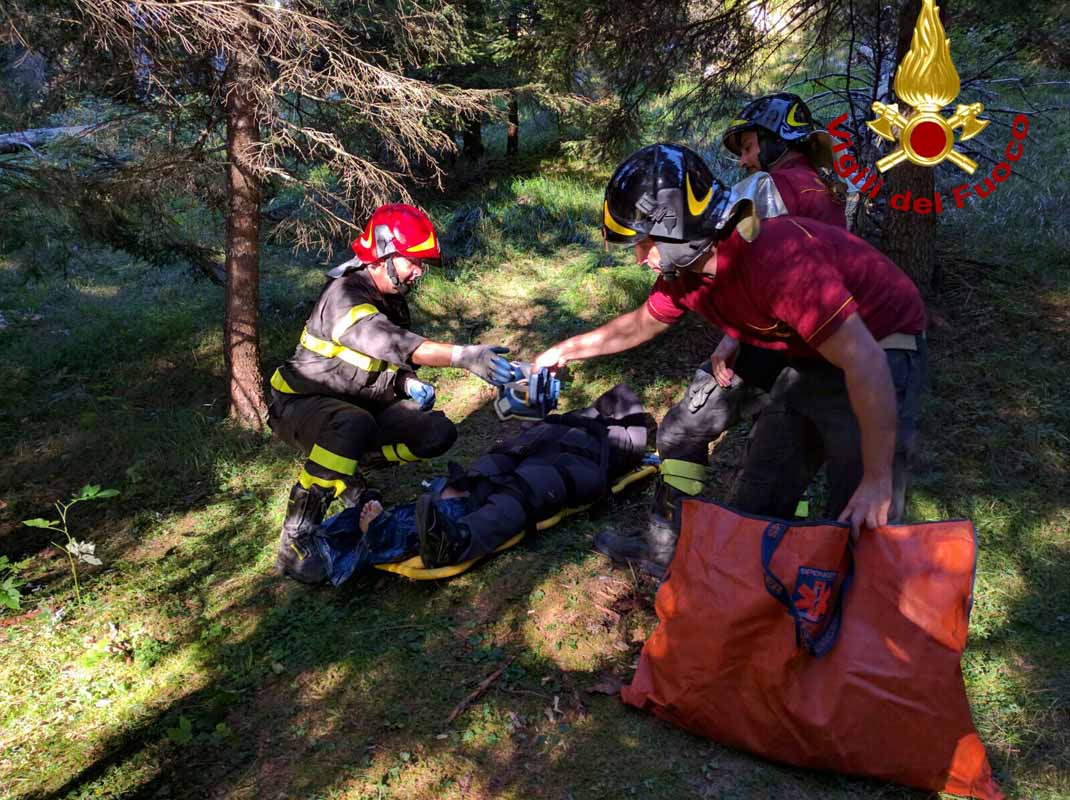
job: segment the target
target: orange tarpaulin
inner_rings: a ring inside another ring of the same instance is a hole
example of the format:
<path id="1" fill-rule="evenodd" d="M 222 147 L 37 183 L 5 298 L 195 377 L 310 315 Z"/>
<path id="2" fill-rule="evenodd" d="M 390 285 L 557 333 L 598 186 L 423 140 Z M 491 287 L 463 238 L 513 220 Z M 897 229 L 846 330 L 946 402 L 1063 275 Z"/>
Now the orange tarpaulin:
<path id="1" fill-rule="evenodd" d="M 853 547 L 847 526 L 827 523 L 787 523 L 739 514 L 716 504 L 688 499 L 682 503 L 681 534 L 669 576 L 656 597 L 659 626 L 646 643 L 633 683 L 621 691 L 623 700 L 690 731 L 764 757 L 804 767 L 854 774 L 988 800 L 1002 798 L 971 717 L 959 664 L 967 634 L 975 560 L 974 531 L 969 520 L 894 526 L 864 532 Z"/>

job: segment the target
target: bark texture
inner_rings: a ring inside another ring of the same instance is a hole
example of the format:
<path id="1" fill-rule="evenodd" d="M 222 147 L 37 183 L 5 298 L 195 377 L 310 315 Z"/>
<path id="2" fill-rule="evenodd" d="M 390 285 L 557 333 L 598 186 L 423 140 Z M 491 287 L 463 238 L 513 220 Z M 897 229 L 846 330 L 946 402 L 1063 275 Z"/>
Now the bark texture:
<path id="1" fill-rule="evenodd" d="M 267 411 L 260 365 L 260 352 L 258 328 L 259 284 L 260 191 L 258 179 L 248 166 L 254 149 L 260 138 L 254 100 L 246 89 L 254 80 L 256 66 L 253 55 L 243 53 L 231 64 L 226 104 L 228 165 L 227 170 L 226 286 L 224 329 L 224 351 L 229 397 L 229 417 L 243 427 L 263 431 Z"/>

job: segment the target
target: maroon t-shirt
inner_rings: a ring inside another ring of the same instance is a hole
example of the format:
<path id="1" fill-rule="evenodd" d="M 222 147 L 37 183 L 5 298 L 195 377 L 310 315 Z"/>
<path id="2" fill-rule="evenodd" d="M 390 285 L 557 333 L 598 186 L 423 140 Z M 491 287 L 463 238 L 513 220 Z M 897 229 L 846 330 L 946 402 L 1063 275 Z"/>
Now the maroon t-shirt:
<path id="1" fill-rule="evenodd" d="M 846 227 L 845 205 L 839 202 L 804 156 L 799 155 L 793 158 L 782 166 L 774 168 L 770 173 L 790 215 L 810 218 L 842 228 Z"/>
<path id="2" fill-rule="evenodd" d="M 791 356 L 818 357 L 816 349 L 856 311 L 877 341 L 893 333 L 921 334 L 926 328 L 926 316 L 920 293 L 908 276 L 872 246 L 841 228 L 807 219 L 783 216 L 763 221 L 759 237 L 749 245 L 735 232 L 716 248 L 716 276 L 682 271 L 672 282 L 659 277 L 648 296 L 647 309 L 658 320 L 672 325 L 690 309 L 739 340 L 766 348 L 784 350 Z"/>

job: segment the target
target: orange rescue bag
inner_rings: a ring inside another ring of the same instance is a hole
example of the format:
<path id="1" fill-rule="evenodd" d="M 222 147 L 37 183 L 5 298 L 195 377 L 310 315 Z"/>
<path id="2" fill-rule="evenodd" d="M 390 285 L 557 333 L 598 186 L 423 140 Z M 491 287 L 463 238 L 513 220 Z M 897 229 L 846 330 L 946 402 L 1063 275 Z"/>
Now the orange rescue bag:
<path id="1" fill-rule="evenodd" d="M 733 747 L 797 766 L 847 773 L 988 800 L 1002 798 L 971 716 L 959 663 L 967 638 L 975 560 L 973 524 L 966 520 L 884 527 L 865 531 L 852 547 L 848 526 L 832 523 L 792 523 L 743 515 L 716 504 L 691 499 L 682 502 L 681 533 L 668 578 L 657 593 L 656 608 L 660 623 L 645 645 L 632 684 L 621 690 L 622 699 L 685 729 Z"/>

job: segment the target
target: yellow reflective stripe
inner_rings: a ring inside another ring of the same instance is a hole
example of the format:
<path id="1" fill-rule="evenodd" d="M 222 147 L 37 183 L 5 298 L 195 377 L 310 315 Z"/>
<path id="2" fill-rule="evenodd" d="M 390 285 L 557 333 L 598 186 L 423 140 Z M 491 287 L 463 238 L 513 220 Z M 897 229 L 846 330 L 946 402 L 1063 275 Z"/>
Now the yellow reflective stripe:
<path id="1" fill-rule="evenodd" d="M 332 358 L 339 354 L 345 348 L 317 338 L 308 333 L 307 328 L 302 331 L 300 339 L 300 344 L 307 349 L 327 358 Z"/>
<path id="2" fill-rule="evenodd" d="M 285 380 L 282 375 L 280 370 L 276 369 L 271 378 L 270 383 L 271 386 L 278 391 L 289 394 L 298 394 Z"/>
<path id="3" fill-rule="evenodd" d="M 407 249 L 409 253 L 421 252 L 433 249 L 436 245 L 434 233 L 433 231 L 425 241 L 410 248 Z"/>
<path id="4" fill-rule="evenodd" d="M 423 460 L 418 456 L 416 456 L 403 442 L 396 445 L 396 452 L 403 461 L 412 462 Z"/>
<path id="5" fill-rule="evenodd" d="M 384 456 L 389 462 L 406 463 L 410 463 L 424 460 L 416 455 L 403 443 L 396 443 L 398 444 L 383 445 L 381 449 Z"/>
<path id="6" fill-rule="evenodd" d="M 339 338 L 346 330 L 360 320 L 367 317 L 381 312 L 373 305 L 369 304 L 362 304 L 350 308 L 343 316 L 338 319 L 332 329 L 331 337 L 334 342 L 341 345 Z"/>
<path id="7" fill-rule="evenodd" d="M 300 340 L 301 346 L 326 358 L 338 358 L 368 372 L 396 372 L 399 367 L 368 355 L 344 346 L 325 341 L 312 335 L 305 329 L 302 333 Z"/>
<path id="8" fill-rule="evenodd" d="M 735 119 L 730 123 L 729 128 L 730 129 L 737 126 L 745 126 L 754 124 L 750 120 L 744 119 Z"/>
<path id="9" fill-rule="evenodd" d="M 615 233 L 625 236 L 634 236 L 637 232 L 621 225 L 614 220 L 608 209 L 608 202 L 604 202 L 604 217 L 603 221 L 606 228 Z"/>
<path id="10" fill-rule="evenodd" d="M 712 183 L 704 199 L 700 200 L 694 195 L 690 182 L 689 175 L 685 175 L 685 182 L 687 201 L 690 214 L 695 217 L 700 216 L 709 204 L 713 193 L 713 186 Z"/>
<path id="11" fill-rule="evenodd" d="M 334 453 L 324 448 L 317 444 L 312 449 L 309 459 L 315 463 L 332 470 L 347 475 L 351 475 L 355 474 L 357 466 L 357 461 Z"/>
<path id="12" fill-rule="evenodd" d="M 664 459 L 659 467 L 665 483 L 689 495 L 697 495 L 703 490 L 707 473 L 706 466 L 699 464 L 679 459 Z"/>
<path id="13" fill-rule="evenodd" d="M 335 497 L 338 497 L 347 487 L 345 482 L 339 479 L 334 480 L 324 479 L 310 474 L 303 468 L 299 476 L 299 482 L 306 490 L 315 485 L 333 489 Z"/>

